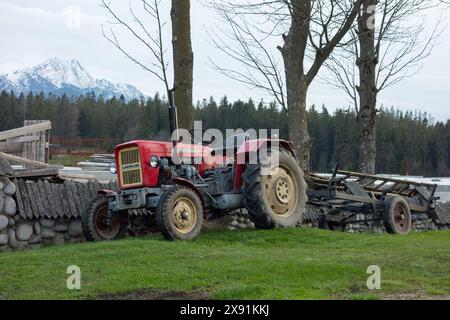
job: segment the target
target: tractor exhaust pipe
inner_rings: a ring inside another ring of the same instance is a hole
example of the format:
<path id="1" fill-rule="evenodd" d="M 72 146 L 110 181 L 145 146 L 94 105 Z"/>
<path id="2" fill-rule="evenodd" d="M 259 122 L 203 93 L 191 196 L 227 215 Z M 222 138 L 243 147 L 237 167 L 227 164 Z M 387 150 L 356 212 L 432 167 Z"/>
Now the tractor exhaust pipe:
<path id="1" fill-rule="evenodd" d="M 174 103 L 174 100 L 175 88 L 169 90 L 169 119 L 170 133 L 172 138 L 173 146 L 175 147 L 179 141 L 178 128 L 177 108 L 176 107 Z"/>

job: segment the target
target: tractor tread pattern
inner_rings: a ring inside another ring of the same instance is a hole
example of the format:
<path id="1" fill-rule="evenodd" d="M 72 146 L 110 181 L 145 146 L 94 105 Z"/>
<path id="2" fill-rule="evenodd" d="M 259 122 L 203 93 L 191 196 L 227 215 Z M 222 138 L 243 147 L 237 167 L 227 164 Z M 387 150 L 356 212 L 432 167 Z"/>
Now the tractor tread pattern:
<path id="1" fill-rule="evenodd" d="M 87 241 L 102 241 L 106 240 L 97 233 L 95 225 L 95 214 L 98 209 L 102 206 L 107 205 L 108 201 L 107 197 L 103 194 L 99 194 L 89 202 L 89 203 L 82 215 L 82 226 L 83 234 Z M 109 240 L 115 240 L 119 239 L 123 237 L 126 231 L 127 225 L 121 224 L 118 232 L 114 238 Z"/>
<path id="2" fill-rule="evenodd" d="M 248 211 L 249 214 L 256 227 L 260 229 L 273 229 L 281 226 L 268 214 L 267 214 L 271 209 L 267 207 L 262 198 L 261 175 L 260 176 L 261 168 L 261 164 L 248 164 L 243 176 L 243 185 L 242 189 L 244 201 L 244 205 Z M 301 222 L 305 210 L 307 198 L 306 191 L 306 184 L 302 174 L 299 184 L 299 204 L 301 212 L 298 216 L 298 222 Z M 286 156 L 292 157 L 292 155 L 284 150 L 280 150 L 280 154 L 284 154 Z"/>

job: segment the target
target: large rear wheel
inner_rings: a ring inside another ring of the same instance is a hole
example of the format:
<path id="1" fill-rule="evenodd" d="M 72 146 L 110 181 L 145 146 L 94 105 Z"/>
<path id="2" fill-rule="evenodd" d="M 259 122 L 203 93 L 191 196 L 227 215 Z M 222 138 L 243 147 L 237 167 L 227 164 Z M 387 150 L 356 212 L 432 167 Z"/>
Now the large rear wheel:
<path id="1" fill-rule="evenodd" d="M 127 224 L 121 221 L 125 214 L 115 214 L 108 225 L 107 219 L 108 215 L 108 198 L 104 195 L 97 195 L 88 205 L 82 217 L 82 225 L 85 238 L 89 241 L 97 241 L 114 240 L 122 238 L 126 231 Z"/>
<path id="2" fill-rule="evenodd" d="M 306 206 L 306 185 L 302 171 L 292 155 L 283 150 L 278 152 L 274 152 L 262 161 L 258 161 L 258 164 L 248 164 L 243 176 L 244 183 L 243 188 L 244 202 L 245 206 L 249 213 L 250 219 L 254 222 L 256 227 L 262 229 L 270 229 L 278 227 L 295 227 L 302 219 Z M 279 157 L 277 162 L 274 157 Z"/>
<path id="3" fill-rule="evenodd" d="M 203 206 L 200 198 L 194 190 L 183 187 L 175 187 L 166 191 L 161 199 L 156 212 L 156 221 L 159 229 L 168 240 L 192 240 L 197 237 L 201 230 L 203 222 Z"/>

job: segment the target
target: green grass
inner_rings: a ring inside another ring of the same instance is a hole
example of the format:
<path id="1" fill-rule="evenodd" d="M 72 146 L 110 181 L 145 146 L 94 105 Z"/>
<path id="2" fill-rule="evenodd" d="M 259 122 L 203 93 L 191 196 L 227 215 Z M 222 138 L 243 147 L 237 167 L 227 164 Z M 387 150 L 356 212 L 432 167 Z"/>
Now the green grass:
<path id="1" fill-rule="evenodd" d="M 0 299 L 67 299 L 94 298 L 106 293 L 128 292 L 145 289 L 153 289 L 173 291 L 204 291 L 213 299 L 374 299 L 412 293 L 431 298 L 450 294 L 450 231 L 416 233 L 406 236 L 367 234 L 351 234 L 325 231 L 314 229 L 288 229 L 268 231 L 224 231 L 203 233 L 198 240 L 191 242 L 167 242 L 159 235 L 143 238 L 101 243 L 87 243 L 44 248 L 39 250 L 6 253 L 0 254 Z M 82 269 L 82 289 L 73 291 L 66 289 L 66 267 L 75 264 Z M 381 266 L 382 290 L 370 291 L 366 286 L 368 265 L 377 265 Z"/>
<path id="2" fill-rule="evenodd" d="M 67 154 L 61 154 L 59 155 L 53 155 L 53 158 L 49 160 L 49 163 L 53 165 L 74 166 L 75 166 L 80 162 L 85 161 L 89 159 L 89 155 L 80 155 L 82 156 Z"/>

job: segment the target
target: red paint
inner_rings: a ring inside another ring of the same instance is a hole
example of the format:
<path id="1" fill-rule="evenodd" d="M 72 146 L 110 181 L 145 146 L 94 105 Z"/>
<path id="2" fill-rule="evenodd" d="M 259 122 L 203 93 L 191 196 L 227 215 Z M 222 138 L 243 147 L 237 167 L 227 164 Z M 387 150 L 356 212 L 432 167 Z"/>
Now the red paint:
<path id="1" fill-rule="evenodd" d="M 127 188 L 148 187 L 153 187 L 157 186 L 158 180 L 159 168 L 150 168 L 149 161 L 152 156 L 157 156 L 160 158 L 172 158 L 173 144 L 169 142 L 154 141 L 136 140 L 116 146 L 114 151 L 116 162 L 116 166 L 119 171 L 119 152 L 120 150 L 132 147 L 138 147 L 139 149 L 140 158 L 143 169 L 143 184 L 139 186 L 135 185 Z M 205 146 L 179 143 L 176 148 L 179 158 L 193 159 L 192 164 L 196 166 L 199 172 L 199 174 L 203 176 L 204 172 L 209 169 L 218 168 L 228 164 L 231 160 L 223 156 L 212 156 L 210 147 Z M 118 174 L 119 185 L 122 189 L 122 183 L 120 180 L 120 174 Z"/>
<path id="2" fill-rule="evenodd" d="M 126 148 L 135 147 L 139 147 L 140 160 L 142 165 L 143 181 L 142 185 L 134 185 L 130 187 L 126 187 L 127 189 L 143 187 L 156 187 L 158 183 L 159 168 L 150 168 L 149 161 L 152 156 L 157 156 L 160 158 L 172 158 L 173 146 L 172 142 L 151 141 L 141 140 L 136 140 L 116 146 L 114 151 L 117 169 L 120 170 L 119 163 L 119 151 Z M 202 177 L 206 170 L 228 166 L 233 162 L 231 158 L 221 155 L 212 156 L 210 147 L 205 146 L 179 143 L 176 148 L 179 157 L 186 159 L 194 159 L 193 163 L 197 168 Z M 245 170 L 245 159 L 248 153 L 256 152 L 263 146 L 274 141 L 283 148 L 294 154 L 292 143 L 282 140 L 264 139 L 247 141 L 240 147 L 236 155 L 236 160 L 243 162 L 236 164 L 234 182 L 234 191 L 237 192 L 242 188 L 242 174 Z M 120 175 L 118 171 L 118 178 L 119 188 L 124 189 L 120 180 Z"/>
<path id="3" fill-rule="evenodd" d="M 240 192 L 243 184 L 243 180 L 242 175 L 244 173 L 246 166 L 245 164 L 237 164 L 235 168 L 234 182 L 233 187 L 235 193 Z"/>
<path id="4" fill-rule="evenodd" d="M 286 140 L 272 139 L 259 139 L 257 140 L 250 140 L 243 143 L 237 152 L 237 155 L 242 154 L 258 151 L 261 147 L 269 143 L 270 144 L 278 144 L 279 147 L 284 149 L 291 153 L 295 156 L 295 153 L 294 148 L 292 142 L 284 141 Z"/>

